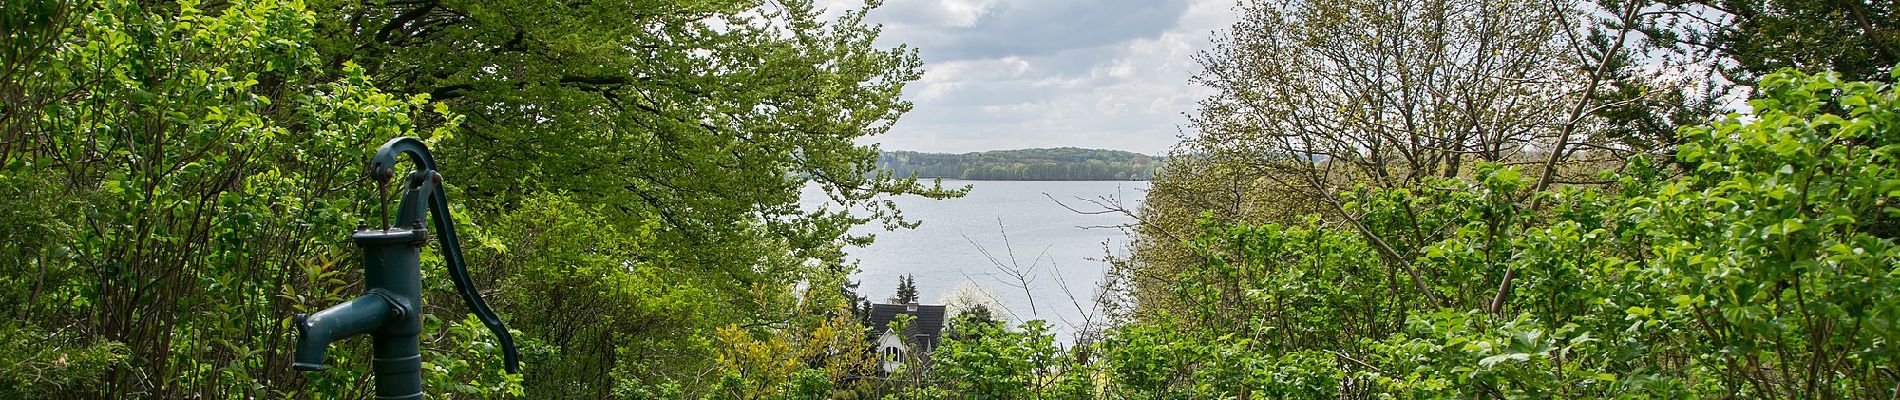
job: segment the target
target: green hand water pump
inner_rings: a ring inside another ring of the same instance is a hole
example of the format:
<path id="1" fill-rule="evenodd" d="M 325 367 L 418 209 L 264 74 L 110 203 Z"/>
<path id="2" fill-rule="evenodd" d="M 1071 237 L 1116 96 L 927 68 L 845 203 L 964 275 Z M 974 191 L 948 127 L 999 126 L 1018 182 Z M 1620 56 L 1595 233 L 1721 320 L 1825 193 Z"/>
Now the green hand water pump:
<path id="1" fill-rule="evenodd" d="M 419 139 L 405 137 L 389 141 L 380 148 L 369 164 L 369 175 L 386 188 L 394 174 L 399 155 L 407 154 L 416 168 L 398 182 L 403 194 L 392 226 L 386 202 L 382 205 L 382 229 L 361 228 L 350 237 L 362 250 L 366 293 L 349 301 L 309 315 L 297 314 L 294 320 L 299 336 L 292 369 L 304 371 L 325 370 L 325 351 L 331 342 L 367 332 L 373 339 L 373 365 L 377 400 L 422 400 L 420 334 L 422 330 L 420 256 L 430 239 L 423 220 L 430 215 L 449 274 L 469 310 L 477 316 L 498 339 L 508 373 L 519 373 L 519 357 L 510 333 L 474 288 L 467 271 L 452 218 L 432 155 Z"/>

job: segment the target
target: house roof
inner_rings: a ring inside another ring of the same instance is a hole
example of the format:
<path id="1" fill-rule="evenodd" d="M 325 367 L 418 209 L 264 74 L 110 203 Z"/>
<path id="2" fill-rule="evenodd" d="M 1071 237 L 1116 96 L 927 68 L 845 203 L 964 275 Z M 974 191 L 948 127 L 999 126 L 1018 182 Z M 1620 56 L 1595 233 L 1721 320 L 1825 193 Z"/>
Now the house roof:
<path id="1" fill-rule="evenodd" d="M 933 341 L 938 338 L 944 326 L 946 311 L 946 306 L 940 305 L 923 305 L 913 303 L 909 304 L 873 304 L 870 314 L 870 320 L 871 328 L 874 334 L 882 334 L 888 327 L 890 322 L 899 314 L 909 314 L 915 318 L 903 333 L 908 337 L 914 337 L 918 335 L 930 335 Z"/>

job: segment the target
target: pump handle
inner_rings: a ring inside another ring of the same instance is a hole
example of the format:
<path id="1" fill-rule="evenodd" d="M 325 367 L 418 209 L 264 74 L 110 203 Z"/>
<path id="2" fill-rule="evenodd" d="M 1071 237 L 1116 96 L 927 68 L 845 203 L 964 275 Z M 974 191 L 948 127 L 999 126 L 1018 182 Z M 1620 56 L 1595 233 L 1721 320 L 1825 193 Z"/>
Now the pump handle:
<path id="1" fill-rule="evenodd" d="M 418 189 L 434 189 L 429 193 L 421 193 L 427 202 L 444 258 L 447 262 L 449 273 L 466 305 L 497 338 L 504 353 L 505 368 L 508 373 L 519 373 L 519 355 L 511 335 L 500 318 L 486 304 L 470 279 L 442 184 L 435 182 L 428 182 L 432 184 L 419 185 Z M 369 173 L 371 177 L 385 184 L 395 175 L 394 169 L 400 154 L 407 153 L 424 179 L 440 179 L 432 155 L 422 141 L 413 137 L 400 137 L 386 142 L 371 159 Z"/>

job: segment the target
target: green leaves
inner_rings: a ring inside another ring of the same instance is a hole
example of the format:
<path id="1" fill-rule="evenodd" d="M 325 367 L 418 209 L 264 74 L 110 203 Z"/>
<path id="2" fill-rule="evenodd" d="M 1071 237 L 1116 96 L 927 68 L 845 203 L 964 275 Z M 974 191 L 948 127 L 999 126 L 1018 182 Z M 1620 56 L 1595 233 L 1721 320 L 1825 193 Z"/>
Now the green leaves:
<path id="1" fill-rule="evenodd" d="M 931 374 L 948 379 L 947 388 L 966 397 L 985 398 L 1036 398 L 1050 396 L 1060 391 L 1065 380 L 1085 379 L 1089 371 L 1071 363 L 1064 351 L 1056 346 L 1054 338 L 1044 321 L 1034 320 L 1025 323 L 1017 330 L 1009 329 L 1001 323 L 967 321 L 957 324 L 958 335 L 948 338 L 932 355 Z"/>
<path id="2" fill-rule="evenodd" d="M 339 240 L 377 200 L 360 186 L 364 153 L 389 136 L 421 135 L 441 150 L 479 275 L 521 334 L 533 379 L 497 374 L 491 340 L 438 289 L 427 330 L 430 385 L 451 397 L 701 395 L 735 387 L 742 395 L 816 398 L 864 386 L 859 331 L 833 292 L 851 272 L 840 249 L 870 240 L 846 233 L 857 224 L 908 225 L 884 196 L 958 194 L 875 169 L 877 149 L 855 143 L 884 132 L 911 106 L 898 95 L 922 70 L 913 49 L 879 47 L 861 9 L 824 21 L 805 0 L 757 10 L 748 2 L 641 2 L 611 5 L 487 1 L 413 2 L 180 2 L 174 5 L 102 0 L 23 3 L 0 53 L 36 79 L 4 83 L 33 100 L 5 104 L 7 143 L 0 153 L 0 292 L 0 364 L 0 397 L 114 398 L 161 392 L 186 397 L 323 397 L 363 391 L 364 348 L 338 347 L 335 374 L 295 375 L 286 370 L 287 313 L 324 306 L 359 290 Z M 920 397 L 1326 398 L 1383 395 L 1408 398 L 1769 397 L 1891 397 L 1900 314 L 1900 205 L 1900 103 L 1891 85 L 1783 71 L 1763 79 L 1753 113 L 1681 130 L 1676 165 L 1633 158 L 1612 185 L 1528 193 L 1525 173 L 1501 163 L 1440 165 L 1395 189 L 1320 179 L 1332 208 L 1271 188 L 1236 163 L 1185 159 L 1157 191 L 1266 192 L 1276 210 L 1189 197 L 1153 203 L 1150 215 L 1196 229 L 1145 228 L 1171 270 L 1132 276 L 1142 307 L 1094 343 L 1061 349 L 1044 324 L 975 325 L 937 350 L 936 383 L 910 388 Z M 847 210 L 798 208 L 798 191 L 822 189 Z M 1343 15 L 1319 15 L 1315 25 L 1379 41 Z M 1311 118 L 1371 127 L 1361 106 Z M 1377 157 L 1338 161 L 1371 178 L 1389 172 Z M 1276 213 L 1282 224 L 1249 224 L 1251 213 Z M 1280 161 L 1313 167 L 1315 159 L 1286 155 Z M 1342 104 L 1368 101 L 1333 90 Z"/>
<path id="3" fill-rule="evenodd" d="M 1225 371 L 1271 369 L 1275 359 L 1327 349 L 1344 361 L 1323 372 L 1298 370 L 1285 379 L 1344 377 L 1371 384 L 1370 392 L 1405 398 L 1806 397 L 1878 397 L 1890 395 L 1895 382 L 1871 366 L 1900 363 L 1900 355 L 1884 345 L 1900 331 L 1881 318 L 1900 316 L 1895 236 L 1900 227 L 1891 181 L 1900 177 L 1892 151 L 1900 118 L 1893 87 L 1785 72 L 1766 78 L 1754 117 L 1732 116 L 1713 125 L 1683 129 L 1679 158 L 1690 170 L 1674 181 L 1642 159 L 1633 159 L 1616 187 L 1568 189 L 1522 196 L 1523 175 L 1496 164 L 1480 164 L 1472 180 L 1448 180 L 1413 189 L 1359 189 L 1340 194 L 1361 224 L 1379 232 L 1453 304 L 1446 309 L 1427 309 L 1369 259 L 1362 237 L 1320 220 L 1297 226 L 1209 222 L 1189 243 L 1202 259 L 1176 270 L 1167 297 L 1148 296 L 1173 312 L 1156 312 L 1117 331 L 1127 339 L 1107 343 L 1110 365 L 1129 371 L 1114 377 L 1115 384 L 1166 391 L 1209 386 L 1264 390 L 1273 384 L 1225 378 Z M 1438 226 L 1450 232 L 1436 240 L 1413 240 L 1410 226 Z M 1516 272 L 1508 298 L 1493 308 L 1505 270 Z M 1525 216 L 1524 197 L 1543 198 L 1548 214 Z M 1362 323 L 1393 315 L 1404 324 Z M 1188 376 L 1187 381 L 1154 381 L 1152 376 Z M 1332 397 L 1310 391 L 1293 397 Z"/>
<path id="4" fill-rule="evenodd" d="M 1491 368 L 1502 362 L 1513 361 L 1521 362 L 1530 360 L 1530 355 L 1526 353 L 1510 353 L 1508 354 L 1501 354 L 1484 358 L 1479 361 L 1479 366 L 1486 368 Z"/>
<path id="5" fill-rule="evenodd" d="M 0 188 L 31 181 L 44 187 L 0 201 L 0 217 L 39 227 L 8 231 L 40 234 L 32 248 L 0 244 L 0 275 L 28 278 L 0 280 L 0 307 L 17 311 L 0 330 L 58 328 L 58 342 L 100 347 L 102 354 L 133 362 L 87 362 L 102 373 L 72 373 L 67 378 L 0 383 L 0 394 L 19 387 L 54 398 L 122 398 L 164 392 L 186 397 L 292 397 L 363 391 L 365 383 L 348 372 L 304 377 L 285 368 L 291 351 L 285 344 L 296 333 L 286 324 L 292 313 L 323 308 L 361 289 L 338 240 L 366 213 L 370 197 L 359 184 L 363 155 L 383 139 L 416 132 L 411 115 L 420 115 L 427 102 L 390 95 L 367 83 L 359 69 L 326 70 L 310 47 L 314 14 L 300 2 L 262 1 L 160 3 L 104 0 L 58 2 L 68 16 L 61 35 L 44 43 L 33 81 L 35 89 L 57 94 L 7 109 L 8 144 L 0 147 L 0 157 L 10 169 L 0 180 Z M 367 349 L 339 346 L 330 353 L 339 370 L 365 368 Z M 444 365 L 461 360 L 454 347 L 437 347 Z M 8 217 L 42 209 L 53 212 L 40 221 Z M 463 383 L 493 389 L 505 378 Z M 116 342 L 72 341 L 67 338 L 112 338 Z"/>

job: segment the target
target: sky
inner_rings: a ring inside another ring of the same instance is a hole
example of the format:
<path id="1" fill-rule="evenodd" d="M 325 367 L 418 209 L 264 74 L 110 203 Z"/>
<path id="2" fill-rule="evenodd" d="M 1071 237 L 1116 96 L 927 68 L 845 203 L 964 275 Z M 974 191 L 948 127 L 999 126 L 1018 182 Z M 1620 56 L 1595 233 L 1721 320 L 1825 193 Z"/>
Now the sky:
<path id="1" fill-rule="evenodd" d="M 990 150 L 1072 146 L 1162 154 L 1177 141 L 1198 101 L 1212 91 L 1189 82 L 1199 69 L 1192 56 L 1209 45 L 1210 35 L 1235 21 L 1234 0 L 888 0 L 867 19 L 885 26 L 878 45 L 889 48 L 903 43 L 918 48 L 925 63 L 924 77 L 906 87 L 905 98 L 915 105 L 887 134 L 870 138 L 864 143 L 881 143 L 882 149 L 956 153 Z M 860 7 L 862 0 L 819 0 L 821 6 L 836 11 Z"/>

